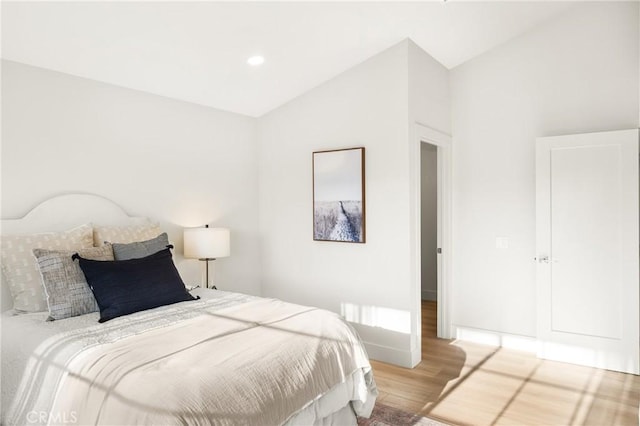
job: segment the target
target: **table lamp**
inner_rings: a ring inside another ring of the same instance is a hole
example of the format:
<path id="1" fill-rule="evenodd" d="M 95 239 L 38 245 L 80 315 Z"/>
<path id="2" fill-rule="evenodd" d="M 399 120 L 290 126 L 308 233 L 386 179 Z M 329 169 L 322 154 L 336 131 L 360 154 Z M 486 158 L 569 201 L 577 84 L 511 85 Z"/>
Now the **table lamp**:
<path id="1" fill-rule="evenodd" d="M 193 228 L 188 228 L 184 229 L 184 257 L 189 258 L 198 259 L 206 262 L 206 278 L 205 287 L 209 289 L 209 261 L 214 260 L 218 258 L 230 256 L 230 231 L 225 228 L 210 228 L 207 224 L 205 227 Z"/>

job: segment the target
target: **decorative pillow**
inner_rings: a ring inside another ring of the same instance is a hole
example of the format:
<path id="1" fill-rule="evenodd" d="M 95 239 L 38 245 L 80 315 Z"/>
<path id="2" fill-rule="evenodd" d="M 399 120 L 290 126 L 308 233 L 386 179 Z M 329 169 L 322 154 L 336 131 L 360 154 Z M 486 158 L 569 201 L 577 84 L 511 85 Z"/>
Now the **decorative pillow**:
<path id="1" fill-rule="evenodd" d="M 73 260 L 74 251 L 56 251 L 41 249 L 34 249 L 33 253 L 36 258 L 41 274 L 50 315 L 48 320 L 57 320 L 98 311 L 98 306 L 91 290 L 82 271 L 79 266 L 78 262 Z M 80 250 L 76 252 L 84 258 L 95 260 L 114 260 L 113 251 L 110 244 L 106 244 L 100 247 L 94 247 Z"/>
<path id="2" fill-rule="evenodd" d="M 129 244 L 115 243 L 112 244 L 114 257 L 115 260 L 125 260 L 141 258 L 154 254 L 168 247 L 169 245 L 168 237 L 167 233 L 163 233 L 152 239 L 144 241 L 128 243 Z"/>
<path id="3" fill-rule="evenodd" d="M 32 254 L 32 249 L 39 248 L 54 250 L 71 250 L 75 251 L 93 246 L 93 231 L 91 225 L 84 225 L 65 232 L 24 235 L 4 235 L 0 238 L 1 244 L 0 257 L 3 271 L 7 280 L 12 296 L 14 309 L 18 311 L 31 312 L 47 311 L 47 305 L 39 271 L 35 259 Z"/>
<path id="4" fill-rule="evenodd" d="M 129 243 L 148 240 L 156 237 L 162 233 L 162 231 L 158 224 L 150 223 L 147 224 L 119 227 L 94 227 L 93 232 L 94 246 L 102 246 L 107 241 L 111 243 Z"/>
<path id="5" fill-rule="evenodd" d="M 99 261 L 86 259 L 78 256 L 80 266 L 94 294 L 100 309 L 100 322 L 104 322 L 117 317 L 140 311 L 184 301 L 196 300 L 187 291 L 183 282 L 173 262 L 169 248 L 144 258 L 116 261 Z"/>

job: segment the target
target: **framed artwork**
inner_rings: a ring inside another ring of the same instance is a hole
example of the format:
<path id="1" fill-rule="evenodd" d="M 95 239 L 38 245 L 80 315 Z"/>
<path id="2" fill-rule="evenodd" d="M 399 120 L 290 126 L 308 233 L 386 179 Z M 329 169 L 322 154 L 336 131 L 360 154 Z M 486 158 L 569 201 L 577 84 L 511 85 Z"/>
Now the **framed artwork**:
<path id="1" fill-rule="evenodd" d="M 327 241 L 365 243 L 365 147 L 313 152 L 313 239 L 319 241 Z"/>

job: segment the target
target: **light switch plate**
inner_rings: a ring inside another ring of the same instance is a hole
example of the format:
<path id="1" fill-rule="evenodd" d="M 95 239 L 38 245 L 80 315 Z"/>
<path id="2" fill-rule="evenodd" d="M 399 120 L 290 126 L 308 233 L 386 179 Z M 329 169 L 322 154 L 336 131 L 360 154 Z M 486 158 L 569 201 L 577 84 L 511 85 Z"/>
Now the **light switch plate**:
<path id="1" fill-rule="evenodd" d="M 499 249 L 508 249 L 509 247 L 509 238 L 507 237 L 496 237 L 496 248 Z"/>

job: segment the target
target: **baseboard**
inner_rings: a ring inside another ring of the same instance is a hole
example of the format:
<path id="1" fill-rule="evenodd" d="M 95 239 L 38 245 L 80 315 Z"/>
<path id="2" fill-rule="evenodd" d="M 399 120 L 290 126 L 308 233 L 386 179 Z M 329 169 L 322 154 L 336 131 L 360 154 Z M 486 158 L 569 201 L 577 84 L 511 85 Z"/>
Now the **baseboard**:
<path id="1" fill-rule="evenodd" d="M 527 352 L 536 353 L 538 346 L 537 339 L 529 336 L 524 336 L 454 325 L 453 328 L 453 334 L 457 340 L 472 342 L 498 347 L 502 347 Z M 388 363 L 407 368 L 412 368 L 420 361 L 421 355 L 421 349 L 417 347 L 410 351 L 402 350 L 368 342 L 363 342 L 368 354 L 371 359 Z"/>
<path id="2" fill-rule="evenodd" d="M 474 328 L 462 326 L 453 325 L 453 334 L 458 340 L 517 350 L 533 353 L 537 353 L 538 347 L 538 342 L 535 337 L 518 335 Z"/>
<path id="3" fill-rule="evenodd" d="M 375 360 L 396 365 L 407 368 L 412 368 L 412 352 L 366 342 L 363 342 L 369 358 Z"/>
<path id="4" fill-rule="evenodd" d="M 429 290 L 422 290 L 421 295 L 422 300 L 435 301 L 437 301 L 437 291 Z"/>

